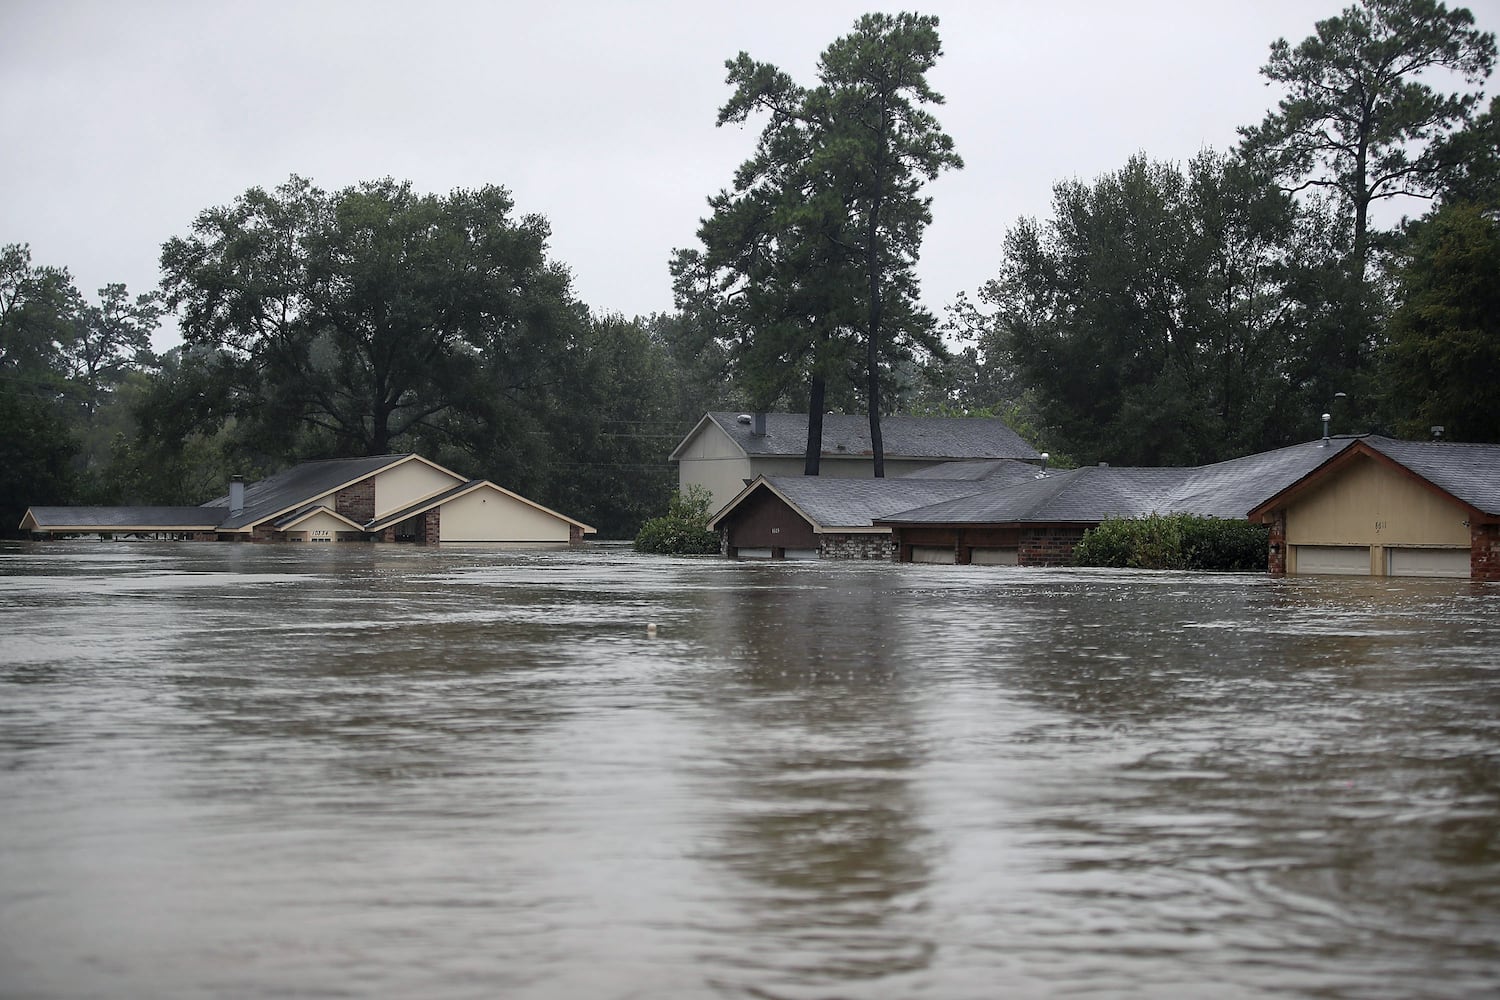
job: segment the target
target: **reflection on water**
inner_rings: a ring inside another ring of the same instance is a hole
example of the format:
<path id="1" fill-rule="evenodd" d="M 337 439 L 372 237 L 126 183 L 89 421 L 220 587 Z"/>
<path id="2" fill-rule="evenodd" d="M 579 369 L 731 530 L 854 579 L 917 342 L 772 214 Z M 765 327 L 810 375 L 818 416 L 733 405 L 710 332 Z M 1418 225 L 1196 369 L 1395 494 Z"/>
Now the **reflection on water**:
<path id="1" fill-rule="evenodd" d="M 0 550 L 0 996 L 847 997 L 1476 996 L 1500 985 L 1500 592 L 1462 582 L 1248 577 L 962 567 L 728 563 L 643 557 L 605 546 L 580 551 L 71 543 Z"/>

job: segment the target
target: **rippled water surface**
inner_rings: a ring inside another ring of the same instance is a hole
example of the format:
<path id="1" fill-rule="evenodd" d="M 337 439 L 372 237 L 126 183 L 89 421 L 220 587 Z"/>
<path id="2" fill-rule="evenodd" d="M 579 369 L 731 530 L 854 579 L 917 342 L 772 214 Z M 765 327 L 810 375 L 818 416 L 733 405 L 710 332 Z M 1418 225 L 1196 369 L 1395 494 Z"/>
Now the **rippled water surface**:
<path id="1" fill-rule="evenodd" d="M 68 543 L 0 547 L 0 997 L 505 997 L 509 998 L 1472 997 L 1500 990 L 1500 590 L 1457 581 L 1311 579 L 845 564 L 749 564 L 647 557 L 603 546 L 578 551 Z"/>

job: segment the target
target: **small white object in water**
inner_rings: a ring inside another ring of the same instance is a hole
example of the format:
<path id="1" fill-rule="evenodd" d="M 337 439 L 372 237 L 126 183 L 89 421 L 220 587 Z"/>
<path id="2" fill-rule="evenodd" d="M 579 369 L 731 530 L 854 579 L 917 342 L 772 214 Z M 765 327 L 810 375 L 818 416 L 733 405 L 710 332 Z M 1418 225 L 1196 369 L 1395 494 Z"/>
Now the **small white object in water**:
<path id="1" fill-rule="evenodd" d="M 648 623 L 646 627 L 647 635 L 654 637 L 657 633 L 657 623 Z"/>

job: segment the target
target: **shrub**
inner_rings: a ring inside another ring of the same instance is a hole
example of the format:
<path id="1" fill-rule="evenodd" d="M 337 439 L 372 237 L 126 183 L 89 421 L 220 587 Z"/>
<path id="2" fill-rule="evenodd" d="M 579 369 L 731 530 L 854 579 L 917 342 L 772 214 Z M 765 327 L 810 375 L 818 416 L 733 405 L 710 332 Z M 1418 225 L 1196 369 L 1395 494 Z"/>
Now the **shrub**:
<path id="1" fill-rule="evenodd" d="M 676 555 L 717 554 L 720 550 L 719 532 L 708 529 L 708 512 L 712 494 L 702 485 L 692 484 L 683 491 L 672 494 L 666 514 L 646 521 L 636 536 L 634 547 L 639 552 Z"/>
<path id="2" fill-rule="evenodd" d="M 1163 515 L 1153 514 L 1143 518 L 1110 518 L 1086 533 L 1074 553 L 1075 565 L 1103 567 L 1247 572 L 1266 569 L 1269 527 L 1238 520 L 1229 520 L 1185 514 Z"/>

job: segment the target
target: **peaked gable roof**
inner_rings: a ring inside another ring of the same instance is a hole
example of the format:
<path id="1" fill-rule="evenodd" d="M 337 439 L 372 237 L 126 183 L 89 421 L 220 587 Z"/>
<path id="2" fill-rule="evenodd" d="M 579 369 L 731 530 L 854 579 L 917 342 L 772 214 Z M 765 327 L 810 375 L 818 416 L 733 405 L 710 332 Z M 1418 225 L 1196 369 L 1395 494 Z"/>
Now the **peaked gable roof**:
<path id="1" fill-rule="evenodd" d="M 463 482 L 462 477 L 416 454 L 394 454 L 359 458 L 325 460 L 305 462 L 253 483 L 246 484 L 243 510 L 226 518 L 220 526 L 224 530 L 242 529 L 289 513 L 378 473 L 411 461 L 419 462 L 450 476 L 457 482 Z M 228 508 L 229 499 L 226 494 L 203 505 Z"/>
<path id="2" fill-rule="evenodd" d="M 1000 418 L 956 418 L 897 416 L 881 417 L 884 456 L 888 459 L 1038 459 L 1040 455 Z M 755 436 L 753 422 L 740 420 L 741 415 L 727 410 L 707 413 L 675 449 L 669 459 L 678 462 L 689 443 L 711 424 L 717 427 L 749 457 L 796 457 L 805 455 L 808 419 L 806 414 L 766 413 L 766 434 Z M 827 414 L 823 416 L 822 455 L 828 458 L 873 456 L 868 419 L 865 415 Z"/>
<path id="3" fill-rule="evenodd" d="M 1270 495 L 1258 502 L 1250 512 L 1251 519 L 1259 519 L 1273 510 L 1282 507 L 1329 475 L 1362 456 L 1396 467 L 1433 490 L 1446 494 L 1478 514 L 1490 517 L 1500 516 L 1500 445 L 1438 441 L 1407 441 L 1376 435 L 1364 435 L 1349 440 L 1346 448 L 1292 480 L 1282 484 Z"/>
<path id="4" fill-rule="evenodd" d="M 767 490 L 777 496 L 807 521 L 817 531 L 869 528 L 875 527 L 875 519 L 914 507 L 966 495 L 984 487 L 979 482 L 956 480 L 925 480 L 910 478 L 859 478 L 795 476 L 783 477 L 760 477 L 754 480 L 710 521 L 710 528 L 716 528 L 756 491 Z"/>
<path id="5" fill-rule="evenodd" d="M 357 531 L 364 531 L 363 526 L 324 504 L 316 503 L 304 507 L 275 519 L 272 523 L 279 530 L 290 530 L 314 517 L 323 516 L 330 517 Z"/>
<path id="6" fill-rule="evenodd" d="M 403 508 L 391 512 L 368 523 L 365 527 L 367 531 L 378 531 L 424 513 L 444 503 L 483 488 L 487 488 L 512 499 L 526 506 L 578 527 L 585 534 L 596 533 L 596 528 L 560 513 L 487 480 L 476 479 L 461 483 L 449 489 L 414 502 Z"/>

